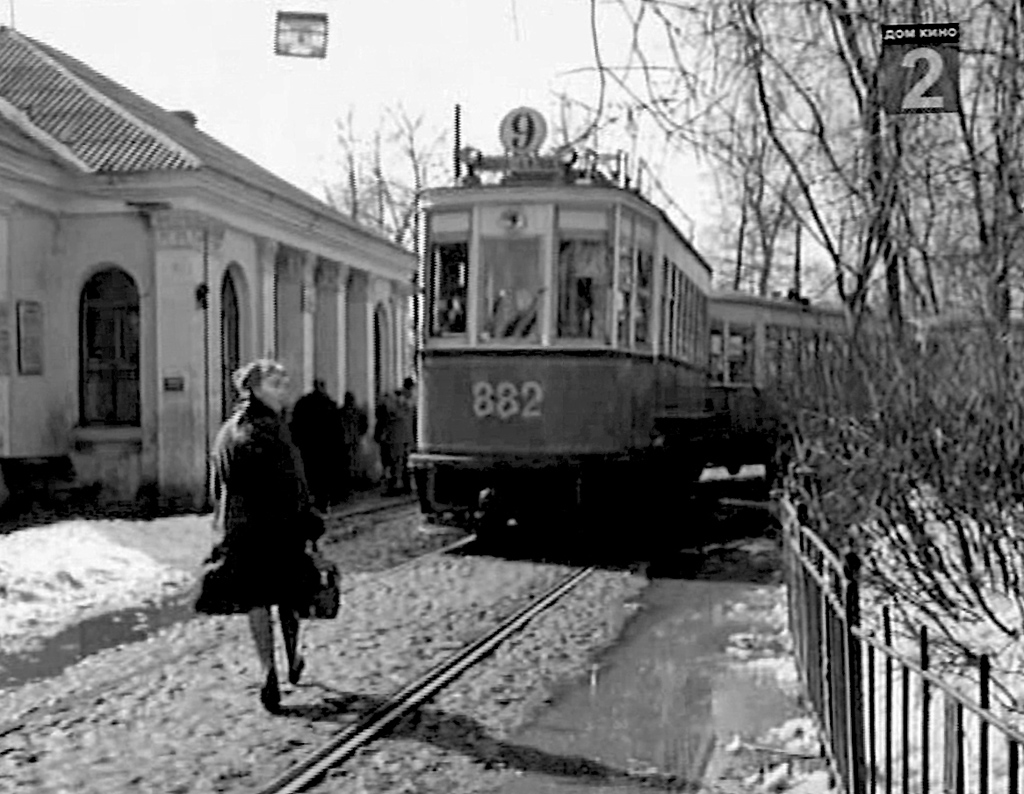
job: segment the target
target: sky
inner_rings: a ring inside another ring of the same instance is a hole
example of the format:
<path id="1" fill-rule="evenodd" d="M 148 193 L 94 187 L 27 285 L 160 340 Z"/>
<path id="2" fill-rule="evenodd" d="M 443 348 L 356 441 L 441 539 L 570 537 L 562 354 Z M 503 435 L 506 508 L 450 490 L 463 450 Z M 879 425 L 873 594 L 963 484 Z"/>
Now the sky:
<path id="1" fill-rule="evenodd" d="M 0 20 L 32 37 L 60 49 L 166 109 L 194 111 L 204 131 L 301 188 L 323 197 L 322 184 L 342 178 L 335 122 L 352 111 L 358 128 L 369 136 L 384 110 L 401 106 L 412 118 L 422 115 L 430 130 L 452 129 L 455 103 L 462 105 L 463 143 L 493 154 L 499 152 L 498 125 L 505 112 L 523 105 L 537 108 L 553 123 L 554 91 L 563 91 L 595 107 L 599 85 L 596 74 L 578 69 L 594 65 L 589 0 L 161 0 L 0 0 Z M 326 12 L 330 21 L 326 59 L 276 57 L 273 52 L 275 16 L 278 11 Z M 659 176 L 699 230 L 707 220 L 709 189 L 691 160 L 676 156 L 664 162 L 658 149 L 648 159 L 665 165 Z M 606 63 L 624 51 L 627 29 L 615 3 L 598 0 L 599 43 Z M 676 213 L 680 228 L 689 235 L 694 226 Z"/>

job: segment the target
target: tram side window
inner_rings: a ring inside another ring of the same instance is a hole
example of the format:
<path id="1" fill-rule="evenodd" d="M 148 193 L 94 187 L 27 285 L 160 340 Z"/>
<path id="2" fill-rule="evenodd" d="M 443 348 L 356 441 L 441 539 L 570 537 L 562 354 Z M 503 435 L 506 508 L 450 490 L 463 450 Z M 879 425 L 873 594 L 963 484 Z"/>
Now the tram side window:
<path id="1" fill-rule="evenodd" d="M 679 308 L 677 319 L 678 346 L 680 357 L 685 361 L 693 361 L 693 351 L 690 336 L 690 314 L 692 310 L 691 303 L 691 284 L 689 278 L 680 274 L 678 290 L 679 296 Z"/>
<path id="2" fill-rule="evenodd" d="M 752 383 L 754 379 L 754 328 L 750 326 L 731 325 L 729 331 L 728 357 L 729 383 Z"/>
<path id="3" fill-rule="evenodd" d="M 672 352 L 674 357 L 678 359 L 682 359 L 682 343 L 680 331 L 681 299 L 681 289 L 682 281 L 680 272 L 673 267 L 672 278 Z"/>
<path id="4" fill-rule="evenodd" d="M 694 285 L 694 289 L 696 296 L 696 310 L 697 325 L 695 333 L 696 347 L 695 359 L 704 361 L 707 354 L 707 344 L 706 337 L 702 329 L 708 328 L 708 299 L 707 295 L 697 291 Z"/>
<path id="5" fill-rule="evenodd" d="M 723 340 L 724 332 L 722 324 L 718 321 L 712 321 L 709 339 L 710 346 L 709 353 L 709 363 L 712 380 L 719 382 L 724 380 L 724 347 Z"/>
<path id="6" fill-rule="evenodd" d="M 679 301 L 678 290 L 679 286 L 678 273 L 673 263 L 667 262 L 669 278 L 668 297 L 668 311 L 664 319 L 667 330 L 667 336 L 666 349 L 673 358 L 680 358 L 677 327 L 677 320 L 679 308 Z"/>
<path id="7" fill-rule="evenodd" d="M 773 383 L 779 381 L 782 375 L 783 357 L 783 329 L 777 325 L 767 325 L 765 331 L 765 358 L 766 378 L 769 383 Z"/>
<path id="8" fill-rule="evenodd" d="M 796 328 L 784 328 L 783 349 L 783 359 L 782 372 L 783 376 L 786 380 L 791 382 L 798 377 L 801 370 L 800 358 L 800 330 Z"/>
<path id="9" fill-rule="evenodd" d="M 631 343 L 630 334 L 632 322 L 632 299 L 634 287 L 633 268 L 634 261 L 632 256 L 635 220 L 629 213 L 623 212 L 621 222 L 618 256 L 619 260 L 619 268 L 616 298 L 617 333 L 618 344 L 622 347 L 629 348 Z"/>
<path id="10" fill-rule="evenodd" d="M 683 278 L 683 306 L 681 324 L 682 354 L 685 361 L 694 361 L 697 353 L 695 334 L 697 327 L 695 315 L 695 288 L 693 282 L 688 278 Z"/>
<path id="11" fill-rule="evenodd" d="M 468 255 L 468 244 L 465 240 L 460 242 L 434 243 L 431 249 L 431 278 L 433 305 L 431 332 L 434 336 L 465 334 L 467 325 Z"/>
<path id="12" fill-rule="evenodd" d="M 634 336 L 638 347 L 650 349 L 650 331 L 651 291 L 654 285 L 654 225 L 638 219 L 636 228 L 637 302 Z"/>
<path id="13" fill-rule="evenodd" d="M 607 345 L 611 341 L 608 326 L 609 304 L 612 282 L 611 256 L 607 239 L 603 234 L 599 237 L 562 239 L 559 244 L 558 273 L 559 296 L 558 311 L 558 335 L 563 338 L 596 339 Z"/>
<path id="14" fill-rule="evenodd" d="M 660 340 L 659 344 L 662 355 L 671 355 L 671 308 L 671 266 L 667 258 L 663 258 L 661 273 L 662 277 L 660 314 L 662 319 L 660 326 Z"/>

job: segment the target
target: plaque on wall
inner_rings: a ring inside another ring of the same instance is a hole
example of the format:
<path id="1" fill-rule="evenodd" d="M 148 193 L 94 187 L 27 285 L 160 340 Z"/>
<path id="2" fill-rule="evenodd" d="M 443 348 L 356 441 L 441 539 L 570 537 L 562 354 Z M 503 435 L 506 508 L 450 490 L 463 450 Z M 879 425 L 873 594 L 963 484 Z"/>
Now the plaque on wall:
<path id="1" fill-rule="evenodd" d="M 12 372 L 12 352 L 13 348 L 10 321 L 10 305 L 6 300 L 0 303 L 0 377 L 10 376 Z"/>
<path id="2" fill-rule="evenodd" d="M 20 375 L 43 375 L 43 311 L 41 303 L 34 301 L 17 301 L 18 356 L 18 370 Z"/>

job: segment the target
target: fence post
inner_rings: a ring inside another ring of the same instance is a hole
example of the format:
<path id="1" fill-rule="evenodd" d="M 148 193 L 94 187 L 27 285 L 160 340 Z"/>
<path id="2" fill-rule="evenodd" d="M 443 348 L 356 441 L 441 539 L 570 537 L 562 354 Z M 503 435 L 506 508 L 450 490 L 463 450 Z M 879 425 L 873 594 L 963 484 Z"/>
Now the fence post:
<path id="1" fill-rule="evenodd" d="M 854 632 L 860 625 L 859 583 L 861 562 L 857 553 L 849 552 L 844 557 L 844 575 L 846 582 L 844 597 L 846 641 L 846 671 L 847 695 L 848 773 L 847 794 L 865 794 L 865 754 L 861 642 Z"/>

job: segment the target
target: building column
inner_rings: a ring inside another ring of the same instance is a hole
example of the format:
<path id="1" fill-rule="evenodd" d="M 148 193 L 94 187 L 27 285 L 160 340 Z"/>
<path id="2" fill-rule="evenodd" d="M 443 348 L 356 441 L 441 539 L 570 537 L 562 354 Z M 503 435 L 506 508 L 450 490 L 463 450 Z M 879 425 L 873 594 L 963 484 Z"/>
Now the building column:
<path id="1" fill-rule="evenodd" d="M 338 360 L 338 349 L 341 339 L 338 326 L 337 296 L 338 288 L 338 271 L 334 263 L 319 258 L 315 273 L 315 285 L 317 300 L 314 321 L 314 377 L 324 381 L 330 394 L 338 401 L 342 400 L 343 392 L 339 391 Z"/>
<path id="2" fill-rule="evenodd" d="M 260 309 L 257 330 L 259 343 L 255 345 L 258 355 L 274 359 L 277 355 L 276 332 L 277 319 L 276 314 L 276 282 L 277 276 L 275 264 L 278 246 L 277 242 L 266 238 L 257 238 L 257 267 L 259 282 Z"/>
<path id="3" fill-rule="evenodd" d="M 302 392 L 305 393 L 311 390 L 313 385 L 315 364 L 315 319 L 317 312 L 317 297 L 316 276 L 317 258 L 315 254 L 308 252 L 304 252 L 301 262 L 301 273 L 302 295 L 301 305 L 302 333 Z"/>
<path id="4" fill-rule="evenodd" d="M 347 363 L 348 359 L 347 351 L 349 340 L 348 327 L 347 323 L 349 267 L 339 263 L 336 267 L 336 274 L 337 292 L 336 296 L 337 338 L 337 391 L 339 403 L 343 401 L 345 392 L 349 390 L 348 383 Z"/>
<path id="5" fill-rule="evenodd" d="M 219 259 L 223 229 L 212 225 L 204 216 L 191 212 L 166 211 L 153 214 L 155 265 L 154 289 L 156 300 L 158 486 L 163 497 L 174 500 L 189 499 L 195 507 L 202 505 L 206 495 L 209 456 L 214 435 L 211 374 L 213 359 L 210 339 L 219 324 L 211 314 L 207 280 L 214 260 Z"/>
<path id="6" fill-rule="evenodd" d="M 354 393 L 357 403 L 367 407 L 371 425 L 373 421 L 375 402 L 373 392 L 372 351 L 372 312 L 370 308 L 369 282 L 367 274 L 363 271 L 353 271 L 350 276 L 346 293 L 347 299 L 346 324 L 347 336 L 346 389 Z"/>
<path id="7" fill-rule="evenodd" d="M 305 305 L 313 301 L 306 299 L 303 274 L 305 258 L 305 253 L 280 245 L 277 251 L 275 264 L 277 275 L 277 346 L 276 357 L 284 366 L 289 373 L 291 385 L 290 396 L 295 399 L 308 390 L 306 385 L 305 338 L 306 334 Z"/>
<path id="8" fill-rule="evenodd" d="M 15 351 L 14 314 L 10 291 L 10 216 L 14 209 L 14 204 L 5 202 L 0 208 L 0 457 L 8 457 L 12 454 L 11 435 L 11 380 L 14 364 Z M 0 504 L 5 503 L 11 494 L 0 469 Z"/>

